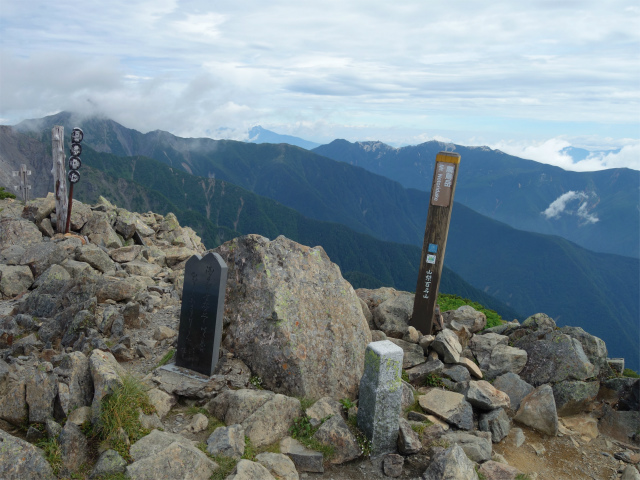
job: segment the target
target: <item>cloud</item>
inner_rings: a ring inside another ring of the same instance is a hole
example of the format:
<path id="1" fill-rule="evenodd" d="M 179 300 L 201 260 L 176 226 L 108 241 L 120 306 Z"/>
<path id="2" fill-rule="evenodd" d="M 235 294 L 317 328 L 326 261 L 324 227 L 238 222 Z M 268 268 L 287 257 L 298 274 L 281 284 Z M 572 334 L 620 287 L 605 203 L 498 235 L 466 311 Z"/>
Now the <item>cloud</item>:
<path id="1" fill-rule="evenodd" d="M 589 213 L 589 200 L 591 196 L 585 192 L 568 191 L 552 202 L 546 210 L 541 213 L 548 219 L 559 219 L 562 214 L 572 215 L 576 215 L 582 220 L 582 224 L 592 224 L 598 222 L 599 220 L 596 215 Z M 568 204 L 575 202 L 577 200 L 579 205 L 577 209 L 573 210 L 568 208 Z"/>

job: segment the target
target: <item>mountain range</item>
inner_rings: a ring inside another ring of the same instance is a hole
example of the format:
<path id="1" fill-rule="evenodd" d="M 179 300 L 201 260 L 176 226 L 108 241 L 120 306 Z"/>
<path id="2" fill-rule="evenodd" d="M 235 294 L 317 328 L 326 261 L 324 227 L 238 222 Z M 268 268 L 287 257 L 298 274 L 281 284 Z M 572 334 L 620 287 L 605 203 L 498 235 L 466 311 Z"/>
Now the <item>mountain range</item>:
<path id="1" fill-rule="evenodd" d="M 291 145 L 253 144 L 224 140 L 184 139 L 159 131 L 142 134 L 107 119 L 92 118 L 82 121 L 86 145 L 97 151 L 87 155 L 88 165 L 111 179 L 86 183 L 123 187 L 134 198 L 136 189 L 146 188 L 157 203 L 165 201 L 192 218 L 201 233 L 217 228 L 215 234 L 206 233 L 202 237 L 216 243 L 238 233 L 261 233 L 272 236 L 282 233 L 298 241 L 311 245 L 321 244 L 354 283 L 385 284 L 413 291 L 429 198 L 428 192 L 404 187 L 398 183 L 347 162 L 339 162 L 320 155 L 320 146 L 313 153 Z M 496 298 L 524 316 L 543 310 L 562 324 L 577 325 L 604 339 L 614 355 L 625 356 L 630 365 L 638 364 L 638 259 L 590 251 L 559 237 L 527 232 L 488 218 L 461 203 L 458 193 L 473 190 L 470 179 L 458 184 L 447 250 L 446 264 L 475 288 Z M 484 159 L 484 170 L 493 172 L 496 184 L 507 183 L 509 171 L 526 186 L 540 181 L 540 164 L 486 149 L 469 149 L 500 157 Z M 70 113 L 18 124 L 12 131 L 25 133 L 45 146 L 52 125 L 76 126 Z M 240 203 L 225 208 L 208 198 L 215 192 L 233 192 Z M 271 199 L 303 215 L 286 219 L 281 210 L 275 211 L 276 202 L 262 204 L 253 198 Z M 369 270 L 355 264 L 347 270 L 341 255 L 341 241 L 352 258 L 368 264 Z M 170 167 L 163 174 L 159 167 L 141 167 L 147 160 L 148 156 Z M 380 247 L 374 263 L 361 259 Z M 176 187 L 197 177 L 190 189 Z M 482 177 L 475 189 L 480 192 L 487 179 Z M 623 171 L 615 177 L 633 183 Z M 305 230 L 298 227 L 313 220 L 317 222 Z M 403 252 L 404 256 L 386 256 L 388 251 Z M 384 273 L 395 269 L 396 273 L 383 279 Z M 472 155 L 463 150 L 462 162 Z M 342 232 L 336 222 L 350 228 Z M 621 197 L 626 198 L 628 192 L 621 188 Z M 464 165 L 481 162 L 469 159 Z M 330 146 L 337 155 L 334 141 Z M 619 180 L 618 187 L 627 185 Z"/>

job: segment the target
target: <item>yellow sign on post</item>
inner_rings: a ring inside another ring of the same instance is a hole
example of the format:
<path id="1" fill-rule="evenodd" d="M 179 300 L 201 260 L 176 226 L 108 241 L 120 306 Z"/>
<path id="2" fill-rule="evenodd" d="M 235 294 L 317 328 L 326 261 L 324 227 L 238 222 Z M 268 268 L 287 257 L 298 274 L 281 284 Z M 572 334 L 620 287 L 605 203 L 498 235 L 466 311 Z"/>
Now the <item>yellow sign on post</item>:
<path id="1" fill-rule="evenodd" d="M 432 330 L 438 292 L 443 265 L 457 177 L 461 157 L 458 153 L 448 152 L 439 152 L 436 156 L 436 162 L 431 191 L 431 196 L 426 225 L 421 260 L 414 301 L 413 313 L 409 324 L 426 335 L 431 334 Z"/>

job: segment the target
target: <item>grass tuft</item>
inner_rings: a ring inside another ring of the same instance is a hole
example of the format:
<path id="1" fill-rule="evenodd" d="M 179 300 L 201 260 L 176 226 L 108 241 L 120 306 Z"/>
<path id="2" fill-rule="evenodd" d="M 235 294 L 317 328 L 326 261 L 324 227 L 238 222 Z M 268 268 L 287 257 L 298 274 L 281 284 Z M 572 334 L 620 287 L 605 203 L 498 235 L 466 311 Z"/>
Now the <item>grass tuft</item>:
<path id="1" fill-rule="evenodd" d="M 437 302 L 440 307 L 441 312 L 443 312 L 456 309 L 464 305 L 468 305 L 485 314 L 487 319 L 487 323 L 485 329 L 500 325 L 505 322 L 498 313 L 493 310 L 488 309 L 482 305 L 474 301 L 451 294 L 438 294 Z"/>
<path id="2" fill-rule="evenodd" d="M 52 469 L 54 475 L 57 477 L 59 473 L 62 466 L 62 459 L 60 445 L 56 439 L 50 438 L 51 439 L 42 440 L 35 445 L 40 448 L 44 451 L 44 456 L 47 461 L 50 465 Z"/>
<path id="3" fill-rule="evenodd" d="M 165 365 L 171 361 L 175 356 L 176 351 L 172 348 L 162 357 L 154 369 L 158 368 Z"/>

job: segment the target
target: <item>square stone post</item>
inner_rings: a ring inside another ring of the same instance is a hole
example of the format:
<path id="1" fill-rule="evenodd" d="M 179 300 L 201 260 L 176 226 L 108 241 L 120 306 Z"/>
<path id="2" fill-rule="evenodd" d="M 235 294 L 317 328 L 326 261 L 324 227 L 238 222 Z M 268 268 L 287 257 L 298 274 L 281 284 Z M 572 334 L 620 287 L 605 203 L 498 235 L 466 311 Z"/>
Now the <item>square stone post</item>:
<path id="1" fill-rule="evenodd" d="M 357 419 L 357 425 L 371 442 L 371 456 L 377 456 L 396 451 L 396 444 L 398 436 L 402 391 L 401 371 L 403 360 L 403 350 L 390 341 L 385 340 L 371 343 L 366 347 L 364 373 L 360 383 Z"/>

